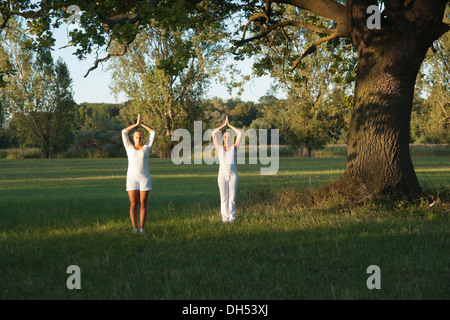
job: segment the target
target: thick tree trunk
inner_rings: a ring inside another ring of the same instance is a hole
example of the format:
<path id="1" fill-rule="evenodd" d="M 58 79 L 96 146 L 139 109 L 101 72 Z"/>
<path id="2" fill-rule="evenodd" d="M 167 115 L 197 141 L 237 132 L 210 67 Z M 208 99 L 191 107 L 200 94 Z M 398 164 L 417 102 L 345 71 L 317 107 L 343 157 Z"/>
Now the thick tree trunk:
<path id="1" fill-rule="evenodd" d="M 352 26 L 352 39 L 357 49 L 359 57 L 354 99 L 354 107 L 349 127 L 347 147 L 347 167 L 342 177 L 324 189 L 329 192 L 334 190 L 356 200 L 361 200 L 373 195 L 386 194 L 395 194 L 402 197 L 417 198 L 421 193 L 421 188 L 415 173 L 409 150 L 410 130 L 410 122 L 415 82 L 420 66 L 428 49 L 439 34 L 430 37 L 430 30 L 422 29 L 413 21 L 402 20 L 400 12 L 396 25 L 382 25 L 382 30 L 368 30 L 365 24 L 364 5 L 360 8 L 354 8 Z"/>
<path id="2" fill-rule="evenodd" d="M 335 187 L 357 198 L 364 198 L 373 194 L 397 192 L 403 195 L 414 197 L 418 196 L 421 191 L 414 169 L 409 151 L 410 129 L 410 120 L 415 81 L 421 59 L 413 57 L 403 57 L 403 48 L 393 48 L 392 56 L 381 55 L 375 59 L 361 58 L 358 67 L 358 79 L 355 90 L 355 102 L 352 116 L 349 127 L 347 147 L 347 165 L 344 175 L 335 183 Z"/>

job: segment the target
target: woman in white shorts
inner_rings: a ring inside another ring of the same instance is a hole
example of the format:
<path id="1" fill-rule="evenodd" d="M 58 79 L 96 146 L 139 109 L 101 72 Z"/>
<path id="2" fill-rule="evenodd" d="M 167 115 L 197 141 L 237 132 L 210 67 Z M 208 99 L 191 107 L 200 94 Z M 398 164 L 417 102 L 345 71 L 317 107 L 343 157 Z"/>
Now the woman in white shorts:
<path id="1" fill-rule="evenodd" d="M 140 202 L 140 233 L 144 235 L 144 227 L 147 214 L 147 201 L 149 192 L 152 188 L 150 175 L 148 165 L 148 160 L 155 137 L 155 130 L 140 122 L 142 121 L 139 113 L 138 118 L 136 123 L 122 130 L 122 138 L 128 159 L 128 165 L 126 185 L 126 191 L 128 192 L 130 203 L 130 216 L 133 228 L 133 233 L 137 233 L 137 207 Z M 140 126 L 144 127 L 150 134 L 149 140 L 144 145 L 144 132 L 138 129 L 133 134 L 133 139 L 134 145 L 129 141 L 128 132 Z"/>
<path id="2" fill-rule="evenodd" d="M 236 163 L 237 147 L 239 146 L 242 134 L 238 129 L 229 124 L 227 116 L 224 124 L 212 132 L 212 137 L 219 160 L 220 166 L 219 165 L 218 183 L 220 192 L 222 221 L 225 223 L 233 223 L 236 217 L 235 213 L 236 209 L 236 198 L 238 178 Z M 236 140 L 233 145 L 233 138 L 230 132 L 223 132 L 223 145 L 220 144 L 218 134 L 225 126 L 229 126 L 237 135 Z"/>

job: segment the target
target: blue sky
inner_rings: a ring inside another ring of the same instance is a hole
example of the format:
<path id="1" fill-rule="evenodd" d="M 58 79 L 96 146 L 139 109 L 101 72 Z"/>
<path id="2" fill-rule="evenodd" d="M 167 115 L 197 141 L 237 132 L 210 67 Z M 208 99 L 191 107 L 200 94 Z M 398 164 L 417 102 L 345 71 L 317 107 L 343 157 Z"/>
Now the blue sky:
<path id="1" fill-rule="evenodd" d="M 67 27 L 63 25 L 57 30 L 55 30 L 54 34 L 57 41 L 55 47 L 54 56 L 56 60 L 59 56 L 67 63 L 73 82 L 74 99 L 76 103 L 89 102 L 93 103 L 97 102 L 118 103 L 128 100 L 125 95 L 118 96 L 116 100 L 109 87 L 111 81 L 110 72 L 106 69 L 108 62 L 103 63 L 103 65 L 99 64 L 98 68 L 90 72 L 86 79 L 84 76 L 90 67 L 92 67 L 95 60 L 95 55 L 88 56 L 86 60 L 80 61 L 73 54 L 75 49 L 70 47 L 58 49 L 68 44 L 69 40 L 67 35 L 68 31 Z M 245 89 L 240 98 L 245 101 L 256 101 L 269 90 L 272 82 L 271 77 L 264 77 L 255 79 L 246 84 Z M 213 80 L 209 91 L 206 98 L 211 98 L 215 96 L 222 98 L 225 100 L 237 97 L 237 90 L 230 95 L 225 86 L 218 84 Z M 241 69 L 242 75 L 247 75 L 251 73 L 251 69 L 252 63 L 250 59 L 239 63 Z M 104 53 L 99 55 L 100 58 L 104 57 L 106 54 Z"/>

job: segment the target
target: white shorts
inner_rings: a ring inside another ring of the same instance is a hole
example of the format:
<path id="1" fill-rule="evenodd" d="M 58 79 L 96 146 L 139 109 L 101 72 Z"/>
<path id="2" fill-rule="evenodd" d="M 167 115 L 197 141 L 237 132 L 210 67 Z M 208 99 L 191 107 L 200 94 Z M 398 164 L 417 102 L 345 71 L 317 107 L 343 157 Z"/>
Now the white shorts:
<path id="1" fill-rule="evenodd" d="M 143 191 L 148 191 L 152 189 L 151 180 L 150 176 L 142 175 L 138 177 L 128 177 L 127 175 L 126 184 L 126 191 L 138 190 Z"/>

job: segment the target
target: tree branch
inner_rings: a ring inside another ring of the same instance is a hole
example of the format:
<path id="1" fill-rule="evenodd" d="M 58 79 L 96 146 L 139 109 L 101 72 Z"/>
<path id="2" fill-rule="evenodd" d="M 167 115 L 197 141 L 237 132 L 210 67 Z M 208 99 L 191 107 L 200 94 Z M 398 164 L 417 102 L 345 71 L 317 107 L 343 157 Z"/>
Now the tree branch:
<path id="1" fill-rule="evenodd" d="M 104 58 L 98 59 L 94 62 L 94 65 L 90 68 L 84 76 L 85 79 L 91 71 L 95 70 L 98 66 L 99 63 L 102 62 L 109 60 L 110 57 L 115 56 L 122 56 L 126 54 L 129 46 L 134 40 L 135 39 L 135 35 L 133 38 L 124 44 L 123 43 L 122 52 L 116 53 L 112 52 L 107 54 Z"/>
<path id="2" fill-rule="evenodd" d="M 264 18 L 267 22 L 269 22 L 269 18 L 266 12 L 258 12 L 254 14 L 253 13 L 249 20 L 244 27 L 242 39 L 246 38 L 245 37 L 246 32 L 248 27 L 252 21 L 254 21 L 258 19 Z"/>
<path id="3" fill-rule="evenodd" d="M 319 33 L 331 34 L 333 35 L 338 34 L 340 37 L 340 33 L 335 29 L 329 29 L 312 25 L 301 23 L 297 21 L 289 20 L 290 21 L 285 21 L 275 24 L 271 26 L 265 31 L 257 35 L 250 38 L 244 39 L 244 38 L 238 41 L 235 41 L 234 44 L 235 48 L 231 52 L 234 54 L 237 48 L 248 42 L 260 39 L 267 36 L 269 34 L 274 30 L 279 28 L 283 28 L 287 26 L 294 26 L 300 28 L 307 29 Z M 245 34 L 242 36 L 245 37 Z"/>
<path id="4" fill-rule="evenodd" d="M 322 44 L 322 43 L 336 38 L 339 37 L 339 34 L 337 33 L 333 34 L 332 34 L 327 37 L 321 38 L 314 42 L 300 57 L 296 59 L 292 67 L 291 66 L 291 71 L 295 69 L 298 65 L 307 55 L 311 54 L 316 51 L 318 45 Z"/>
<path id="5" fill-rule="evenodd" d="M 341 25 L 347 25 L 350 20 L 347 6 L 341 4 L 331 0 L 316 0 L 312 1 L 308 0 L 265 0 L 267 8 L 272 3 L 278 3 L 289 4 L 297 7 L 301 9 L 307 10 L 322 17 L 330 19 Z"/>
<path id="6" fill-rule="evenodd" d="M 137 13 L 132 13 L 122 14 L 114 16 L 110 16 L 105 14 L 99 14 L 98 16 L 100 20 L 102 23 L 102 27 L 107 31 L 109 31 L 113 29 L 116 24 L 122 25 L 128 22 L 135 23 L 139 22 L 141 20 L 141 16 L 140 12 L 135 12 Z"/>
<path id="7" fill-rule="evenodd" d="M 0 33 L 2 32 L 5 27 L 7 27 L 9 19 L 14 16 L 20 16 L 26 19 L 31 19 L 37 17 L 44 9 L 42 8 L 36 11 L 27 11 L 23 12 L 11 11 L 6 10 L 1 12 L 3 20 L 2 24 L 0 26 Z"/>

